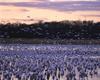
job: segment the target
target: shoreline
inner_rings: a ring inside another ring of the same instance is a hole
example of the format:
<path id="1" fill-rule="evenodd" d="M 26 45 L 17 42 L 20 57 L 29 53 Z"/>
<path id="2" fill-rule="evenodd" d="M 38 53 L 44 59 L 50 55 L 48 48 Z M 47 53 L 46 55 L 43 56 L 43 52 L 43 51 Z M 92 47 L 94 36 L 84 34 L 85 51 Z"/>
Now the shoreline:
<path id="1" fill-rule="evenodd" d="M 0 44 L 59 44 L 63 45 L 64 44 L 65 45 L 70 44 L 75 45 L 73 44 L 77 45 L 81 45 L 79 44 L 84 45 L 99 45 L 100 43 L 100 39 L 97 39 L 93 40 L 95 39 L 91 40 L 76 40 L 68 39 L 70 40 L 66 39 L 27 39 L 23 38 L 25 39 L 19 38 L 8 38 L 10 39 L 6 38 L 1 38 L 0 40 Z"/>

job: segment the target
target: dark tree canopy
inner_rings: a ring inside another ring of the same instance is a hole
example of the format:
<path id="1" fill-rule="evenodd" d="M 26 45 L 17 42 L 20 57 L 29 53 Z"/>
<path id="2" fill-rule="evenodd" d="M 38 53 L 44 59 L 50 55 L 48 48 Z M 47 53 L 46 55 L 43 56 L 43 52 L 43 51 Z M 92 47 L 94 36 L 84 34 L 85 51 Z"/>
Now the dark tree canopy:
<path id="1" fill-rule="evenodd" d="M 1 22 L 0 27 L 0 38 L 37 38 L 52 39 L 100 39 L 100 22 L 93 23 L 95 22 L 92 21 L 62 21 L 58 22 L 43 22 L 31 24 L 20 24 L 16 23 L 10 24 L 12 23 L 2 24 Z"/>

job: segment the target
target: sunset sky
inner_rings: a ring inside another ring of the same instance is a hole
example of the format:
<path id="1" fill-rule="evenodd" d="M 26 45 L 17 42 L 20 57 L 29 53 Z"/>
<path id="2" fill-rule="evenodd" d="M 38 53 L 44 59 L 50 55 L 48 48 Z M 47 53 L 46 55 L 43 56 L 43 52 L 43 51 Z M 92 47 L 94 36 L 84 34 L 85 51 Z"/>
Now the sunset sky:
<path id="1" fill-rule="evenodd" d="M 0 22 L 6 22 L 4 21 L 11 22 L 36 22 L 40 20 L 49 21 L 53 21 L 70 20 L 89 20 L 100 21 L 100 0 L 0 0 Z"/>

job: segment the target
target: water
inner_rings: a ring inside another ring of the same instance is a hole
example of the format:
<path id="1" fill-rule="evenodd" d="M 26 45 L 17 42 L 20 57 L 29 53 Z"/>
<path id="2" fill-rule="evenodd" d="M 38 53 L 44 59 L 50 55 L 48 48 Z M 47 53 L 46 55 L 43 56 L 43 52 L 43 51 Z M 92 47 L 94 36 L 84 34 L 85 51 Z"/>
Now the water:
<path id="1" fill-rule="evenodd" d="M 100 46 L 98 45 L 42 45 L 20 44 L 1 44 L 0 47 L 0 79 L 3 80 L 58 80 L 56 79 L 61 80 L 79 80 L 79 75 L 84 74 L 82 75 L 86 74 L 86 76 L 80 76 L 80 80 L 84 80 L 83 79 L 87 80 L 88 77 L 88 80 L 100 80 Z M 80 70 L 77 69 L 79 68 Z M 71 79 L 68 79 L 69 78 Z"/>

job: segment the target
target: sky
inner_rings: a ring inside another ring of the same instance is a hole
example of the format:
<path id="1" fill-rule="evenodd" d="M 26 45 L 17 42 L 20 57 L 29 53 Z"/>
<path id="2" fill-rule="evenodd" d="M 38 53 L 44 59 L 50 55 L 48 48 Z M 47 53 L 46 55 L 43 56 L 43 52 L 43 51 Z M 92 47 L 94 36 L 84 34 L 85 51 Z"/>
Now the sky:
<path id="1" fill-rule="evenodd" d="M 71 20 L 93 20 L 97 22 L 98 21 L 100 21 L 100 0 L 0 0 L 0 22 L 23 22 L 27 23 L 32 22 L 37 22 L 42 20 L 45 21 L 54 21 Z"/>

